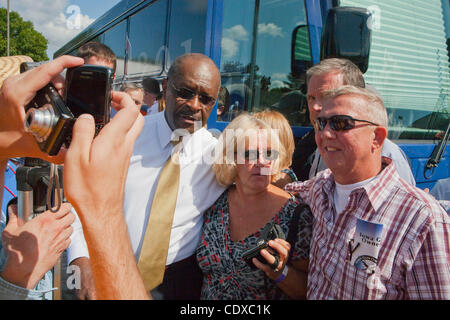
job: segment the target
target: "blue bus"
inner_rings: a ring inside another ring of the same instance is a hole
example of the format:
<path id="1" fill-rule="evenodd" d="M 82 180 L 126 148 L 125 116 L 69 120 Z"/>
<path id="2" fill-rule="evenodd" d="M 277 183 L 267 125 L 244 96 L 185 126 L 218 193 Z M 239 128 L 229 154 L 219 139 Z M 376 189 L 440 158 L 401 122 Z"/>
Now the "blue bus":
<path id="1" fill-rule="evenodd" d="M 381 94 L 388 110 L 389 122 L 389 138 L 398 144 L 409 158 L 413 174 L 419 188 L 431 188 L 438 179 L 450 177 L 450 150 L 445 148 L 450 120 L 450 77 L 449 68 L 450 0 L 410 1 L 388 0 L 124 0 L 111 9 L 57 51 L 54 57 L 66 54 L 75 55 L 78 47 L 89 41 L 99 41 L 110 47 L 118 57 L 115 84 L 140 81 L 144 76 L 151 76 L 159 80 L 165 78 L 172 61 L 181 54 L 193 52 L 203 53 L 212 58 L 220 68 L 223 86 L 227 88 L 229 96 L 225 111 L 218 115 L 216 106 L 208 120 L 208 127 L 223 130 L 235 114 L 240 111 L 254 112 L 268 108 L 282 112 L 289 119 L 296 139 L 311 130 L 305 96 L 305 70 L 324 57 L 323 40 L 328 13 L 337 8 L 360 8 L 370 13 L 370 43 L 364 80 Z M 346 33 L 335 36 L 342 41 L 348 40 L 349 52 L 360 44 Z M 342 18 L 342 24 L 358 33 L 358 23 Z M 331 38 L 331 43 L 340 40 Z"/>

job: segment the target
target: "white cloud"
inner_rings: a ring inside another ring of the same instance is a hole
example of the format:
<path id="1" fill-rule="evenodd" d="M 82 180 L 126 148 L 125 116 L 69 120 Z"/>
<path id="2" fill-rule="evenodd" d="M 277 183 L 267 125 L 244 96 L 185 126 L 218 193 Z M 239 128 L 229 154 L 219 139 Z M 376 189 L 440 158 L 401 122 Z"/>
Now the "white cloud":
<path id="1" fill-rule="evenodd" d="M 21 0 L 19 1 L 11 1 L 10 9 L 17 12 L 25 20 L 33 22 L 35 30 L 43 34 L 48 41 L 48 47 L 47 54 L 51 60 L 54 52 L 95 20 L 86 15 L 85 16 L 77 6 L 69 6 L 69 0 Z M 3 7 L 6 7 L 6 1 L 2 0 L 0 3 Z"/>
<path id="2" fill-rule="evenodd" d="M 284 37 L 284 35 L 281 27 L 279 27 L 273 23 L 263 24 L 265 23 L 261 24 L 258 24 L 258 33 L 261 34 L 267 34 L 274 37 Z"/>
<path id="3" fill-rule="evenodd" d="M 238 52 L 239 46 L 238 42 L 235 40 L 228 38 L 224 38 L 226 37 L 222 38 L 222 55 L 223 57 L 228 59 L 233 57 Z"/>
<path id="4" fill-rule="evenodd" d="M 224 30 L 224 32 L 223 36 L 234 40 L 243 41 L 247 41 L 248 39 L 248 33 L 246 29 L 241 25 L 236 25 L 232 27 Z"/>
<path id="5" fill-rule="evenodd" d="M 271 77 L 272 79 L 285 80 L 287 79 L 287 75 L 284 73 L 275 73 L 271 75 Z"/>
<path id="6" fill-rule="evenodd" d="M 271 81 L 271 85 L 269 86 L 273 89 L 274 88 L 281 88 L 288 87 L 288 85 L 282 81 L 280 80 L 274 80 L 276 81 Z"/>
<path id="7" fill-rule="evenodd" d="M 225 29 L 223 33 L 222 42 L 222 56 L 227 59 L 231 58 L 235 56 L 239 49 L 239 41 L 248 41 L 248 33 L 244 26 L 240 25 L 236 25 L 232 27 Z"/>
<path id="8" fill-rule="evenodd" d="M 67 17 L 62 11 L 56 18 L 41 25 L 39 31 L 43 33 L 49 41 L 48 51 L 54 52 L 74 37 L 85 28 L 95 20 L 86 15 L 78 14 L 75 16 L 72 15 Z"/>

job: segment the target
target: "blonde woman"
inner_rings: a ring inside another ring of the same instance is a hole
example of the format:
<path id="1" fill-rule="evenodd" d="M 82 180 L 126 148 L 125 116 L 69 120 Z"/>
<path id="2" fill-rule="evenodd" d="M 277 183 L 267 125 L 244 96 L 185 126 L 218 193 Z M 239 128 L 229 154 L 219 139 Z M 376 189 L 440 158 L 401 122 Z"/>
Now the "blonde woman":
<path id="1" fill-rule="evenodd" d="M 299 203 L 295 197 L 270 183 L 279 172 L 279 159 L 285 156 L 284 146 L 279 142 L 278 135 L 266 123 L 247 114 L 243 114 L 234 119 L 223 132 L 219 140 L 215 162 L 213 169 L 220 184 L 228 187 L 211 208 L 205 212 L 201 240 L 197 248 L 197 259 L 203 274 L 202 299 L 263 299 L 304 298 L 306 294 L 306 273 L 308 261 L 312 219 L 309 213 L 302 212 L 293 220 L 294 212 Z M 269 240 L 269 248 L 260 251 L 261 256 L 265 259 L 265 264 L 254 258 L 248 263 L 242 257 L 243 253 L 250 248 L 255 247 L 263 229 L 270 223 L 278 224 L 289 239 L 294 239 L 293 244 L 281 239 Z"/>
<path id="2" fill-rule="evenodd" d="M 252 115 L 256 118 L 264 121 L 273 129 L 278 130 L 279 139 L 285 150 L 285 155 L 280 161 L 281 171 L 274 178 L 272 183 L 282 189 L 287 184 L 298 180 L 294 172 L 290 167 L 292 163 L 292 158 L 295 147 L 295 143 L 293 133 L 290 124 L 283 114 L 276 111 L 269 110 L 265 110 Z"/>

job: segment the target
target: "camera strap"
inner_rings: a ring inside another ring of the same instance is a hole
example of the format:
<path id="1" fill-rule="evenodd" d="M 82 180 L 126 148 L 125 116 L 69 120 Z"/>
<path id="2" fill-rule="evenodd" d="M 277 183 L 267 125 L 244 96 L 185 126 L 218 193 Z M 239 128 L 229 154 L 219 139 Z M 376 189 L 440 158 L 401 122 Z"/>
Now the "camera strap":
<path id="1" fill-rule="evenodd" d="M 296 243 L 299 239 L 297 239 L 300 215 L 304 210 L 310 210 L 310 207 L 306 204 L 302 203 L 297 206 L 294 210 L 294 212 L 289 222 L 289 228 L 287 236 L 286 241 L 290 243 L 291 247 L 286 265 L 291 262 L 292 256 L 292 250 L 293 250 Z M 274 296 L 273 299 L 276 300 L 280 299 L 281 295 L 281 289 L 277 288 Z"/>
<path id="2" fill-rule="evenodd" d="M 59 180 L 59 176 L 57 168 L 57 165 L 56 165 L 52 163 L 50 165 L 50 171 L 49 182 L 47 192 L 47 207 L 50 211 L 54 213 L 58 211 L 60 209 L 62 202 L 61 190 Z M 53 184 L 55 184 L 55 193 L 56 207 L 54 208 L 52 203 L 51 201 L 51 197 L 53 189 Z"/>
<path id="3" fill-rule="evenodd" d="M 298 224 L 300 216 L 301 213 L 305 210 L 310 210 L 309 205 L 303 203 L 298 205 L 295 209 L 289 224 L 289 229 L 286 241 L 290 243 L 291 247 L 291 251 L 290 251 L 287 264 L 291 261 L 292 257 L 292 249 L 294 248 L 295 244 L 299 239 L 297 239 L 298 229 Z"/>

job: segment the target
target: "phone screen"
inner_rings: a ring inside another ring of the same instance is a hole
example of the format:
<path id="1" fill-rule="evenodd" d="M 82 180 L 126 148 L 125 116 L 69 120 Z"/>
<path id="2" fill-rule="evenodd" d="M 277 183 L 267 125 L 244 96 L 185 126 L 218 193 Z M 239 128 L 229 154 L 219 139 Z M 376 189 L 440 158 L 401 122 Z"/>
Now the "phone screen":
<path id="1" fill-rule="evenodd" d="M 107 89 L 109 92 L 109 84 L 108 73 L 91 70 L 86 70 L 81 67 L 71 70 L 67 75 L 67 83 L 66 104 L 76 118 L 85 112 L 93 115 L 96 123 L 104 123 L 109 119 L 105 115 L 105 113 L 109 112 L 109 102 L 107 98 Z"/>

